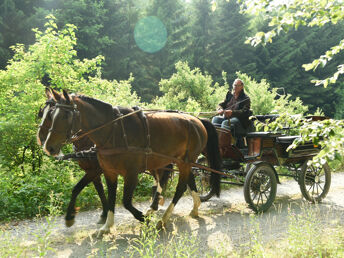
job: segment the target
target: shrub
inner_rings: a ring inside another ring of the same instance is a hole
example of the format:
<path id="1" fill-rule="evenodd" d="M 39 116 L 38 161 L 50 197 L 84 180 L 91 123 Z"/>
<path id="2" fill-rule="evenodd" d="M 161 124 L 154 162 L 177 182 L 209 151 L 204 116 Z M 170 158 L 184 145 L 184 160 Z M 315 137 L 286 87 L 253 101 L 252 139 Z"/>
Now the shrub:
<path id="1" fill-rule="evenodd" d="M 163 94 L 161 97 L 157 97 L 153 102 L 155 107 L 165 109 L 177 110 L 198 113 L 202 111 L 211 111 L 215 110 L 217 104 L 224 99 L 227 89 L 226 82 L 223 87 L 216 83 L 213 86 L 213 81 L 210 75 L 206 74 L 202 74 L 199 68 L 192 69 L 189 67 L 187 62 L 181 62 L 181 61 L 175 64 L 176 72 L 168 79 L 162 79 L 159 84 L 160 90 Z M 223 73 L 223 77 L 225 77 L 226 73 Z"/>

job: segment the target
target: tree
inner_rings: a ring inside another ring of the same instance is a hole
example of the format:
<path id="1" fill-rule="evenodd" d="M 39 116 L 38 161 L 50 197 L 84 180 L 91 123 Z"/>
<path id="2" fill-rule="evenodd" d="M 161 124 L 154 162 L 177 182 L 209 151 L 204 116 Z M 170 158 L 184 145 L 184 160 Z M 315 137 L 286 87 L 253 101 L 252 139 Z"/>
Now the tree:
<path id="1" fill-rule="evenodd" d="M 0 68 L 5 68 L 7 60 L 9 60 L 13 54 L 9 48 L 11 46 L 17 43 L 28 44 L 33 42 L 34 38 L 31 32 L 32 25 L 33 21 L 31 19 L 35 12 L 35 8 L 42 4 L 43 0 L 24 1 L 16 0 L 5 0 L 0 2 Z"/>
<path id="2" fill-rule="evenodd" d="M 281 33 L 282 31 L 287 32 L 291 29 L 297 29 L 301 26 L 306 26 L 311 27 L 316 26 L 321 27 L 327 24 L 336 24 L 339 22 L 344 20 L 343 1 L 339 0 L 330 0 L 326 1 L 312 0 L 293 0 L 286 3 L 264 0 L 247 1 L 243 0 L 238 0 L 241 4 L 241 6 L 246 13 L 254 14 L 263 13 L 264 15 L 269 21 L 270 30 L 266 32 L 259 32 L 248 40 L 251 44 L 255 46 L 258 44 L 272 42 L 272 38 Z M 344 40 L 343 36 L 341 41 L 312 62 L 304 65 L 303 66 L 307 71 L 313 69 L 315 70 L 319 65 L 324 67 L 333 57 L 341 52 L 344 48 Z M 322 85 L 326 88 L 329 83 L 335 83 L 340 75 L 344 73 L 344 64 L 337 65 L 337 71 L 330 77 L 322 79 L 311 80 L 317 85 Z"/>
<path id="3" fill-rule="evenodd" d="M 235 72 L 240 71 L 252 75 L 256 73 L 256 59 L 253 48 L 245 44 L 246 37 L 250 35 L 250 28 L 249 30 L 250 22 L 249 17 L 246 17 L 240 13 L 239 5 L 233 1 L 228 2 L 224 0 L 220 0 L 216 10 L 214 13 L 214 29 L 211 34 L 210 42 L 213 42 L 209 47 L 210 49 L 211 63 L 208 64 L 207 69 L 216 79 L 220 78 L 222 70 L 225 70 L 228 74 L 230 82 L 235 79 Z"/>
<path id="4" fill-rule="evenodd" d="M 0 70 L 0 143 L 3 147 L 0 151 L 0 159 L 5 159 L 7 166 L 11 167 L 22 163 L 22 154 L 28 146 L 33 150 L 37 147 L 35 133 L 37 129 L 38 122 L 36 118 L 39 108 L 45 101 L 43 79 L 48 75 L 50 85 L 56 89 L 68 89 L 74 92 L 81 92 L 87 95 L 118 105 L 136 105 L 140 102 L 135 92 L 130 91 L 132 78 L 125 82 L 109 81 L 101 78 L 101 63 L 104 57 L 98 56 L 92 59 L 85 59 L 81 60 L 77 58 L 76 45 L 75 26 L 70 24 L 59 30 L 53 16 L 49 16 L 45 31 L 35 30 L 36 42 L 26 50 L 22 44 L 18 44 L 12 48 L 15 54 L 4 70 Z"/>
<path id="5" fill-rule="evenodd" d="M 211 53 L 209 47 L 212 41 L 211 38 L 211 33 L 214 29 L 213 18 L 214 14 L 211 10 L 211 4 L 209 0 L 193 0 L 191 4 L 190 10 L 192 11 L 192 17 L 190 22 L 192 30 L 191 31 L 193 45 L 192 58 L 192 63 L 193 67 L 197 67 L 201 69 L 201 71 L 205 71 L 207 66 L 215 60 L 210 60 L 209 54 Z"/>
<path id="6" fill-rule="evenodd" d="M 160 26 L 164 35 L 164 27 L 165 29 L 165 35 L 158 40 L 165 41 L 162 48 L 159 48 L 154 51 L 148 52 L 141 48 L 142 51 L 139 63 L 145 66 L 145 71 L 144 78 L 140 78 L 145 85 L 146 85 L 143 90 L 147 92 L 143 98 L 146 100 L 150 100 L 159 94 L 158 85 L 161 78 L 166 78 L 172 75 L 174 68 L 174 64 L 181 59 L 187 59 L 183 54 L 191 43 L 190 36 L 187 29 L 188 19 L 186 15 L 185 5 L 182 5 L 180 0 L 153 0 L 147 7 L 144 19 L 148 21 L 152 20 L 157 22 L 152 24 Z M 147 27 L 147 31 L 154 29 L 149 23 L 141 25 Z"/>
<path id="7" fill-rule="evenodd" d="M 292 30 L 288 33 L 282 33 L 271 43 L 263 47 L 258 45 L 256 48 L 256 55 L 258 61 L 257 68 L 263 76 L 255 78 L 266 78 L 274 87 L 283 88 L 286 92 L 299 97 L 309 106 L 310 111 L 314 112 L 320 106 L 327 116 L 334 117 L 336 111 L 333 104 L 339 100 L 339 94 L 332 89 L 321 87 L 314 87 L 310 82 L 315 76 L 309 72 L 305 72 L 302 68 L 302 64 L 311 61 L 315 55 L 322 53 L 332 43 L 337 42 L 340 32 L 344 27 L 337 25 L 335 26 L 325 26 L 321 28 L 314 28 L 300 27 L 297 31 Z M 325 76 L 339 63 L 337 58 L 323 69 L 317 70 L 316 76 Z M 327 40 L 323 40 L 325 37 Z"/>

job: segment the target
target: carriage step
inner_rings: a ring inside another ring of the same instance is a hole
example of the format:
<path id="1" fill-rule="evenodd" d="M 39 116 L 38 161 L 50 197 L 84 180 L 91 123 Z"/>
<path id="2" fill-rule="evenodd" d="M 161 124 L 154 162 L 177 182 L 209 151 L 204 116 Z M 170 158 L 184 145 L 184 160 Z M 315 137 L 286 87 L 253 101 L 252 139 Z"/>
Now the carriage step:
<path id="1" fill-rule="evenodd" d="M 224 168 L 227 170 L 230 169 L 239 169 L 241 166 L 240 162 L 232 160 L 233 159 L 224 159 L 222 163 Z"/>

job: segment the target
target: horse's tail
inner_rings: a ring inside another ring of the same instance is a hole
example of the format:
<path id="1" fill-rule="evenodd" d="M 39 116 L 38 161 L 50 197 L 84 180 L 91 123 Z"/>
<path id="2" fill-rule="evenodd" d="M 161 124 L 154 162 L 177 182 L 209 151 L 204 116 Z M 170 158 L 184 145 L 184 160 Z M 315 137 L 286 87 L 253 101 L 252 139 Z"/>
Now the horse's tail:
<path id="1" fill-rule="evenodd" d="M 202 123 L 205 127 L 207 131 L 208 135 L 208 138 L 206 148 L 206 154 L 210 168 L 217 170 L 220 170 L 222 165 L 222 159 L 220 154 L 218 138 L 217 132 L 215 126 L 208 120 L 204 119 L 200 119 Z M 210 181 L 211 181 L 212 190 L 219 198 L 221 189 L 220 186 L 220 181 L 221 179 L 220 174 L 212 172 L 211 175 Z"/>

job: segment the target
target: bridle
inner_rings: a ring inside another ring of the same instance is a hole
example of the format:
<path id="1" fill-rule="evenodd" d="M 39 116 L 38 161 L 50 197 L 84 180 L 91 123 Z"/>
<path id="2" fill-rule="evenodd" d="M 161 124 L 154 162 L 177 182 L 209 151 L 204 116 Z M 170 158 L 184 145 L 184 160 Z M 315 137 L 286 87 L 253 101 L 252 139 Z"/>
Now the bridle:
<path id="1" fill-rule="evenodd" d="M 54 109 L 55 107 L 56 102 L 54 100 L 50 99 L 48 99 L 45 103 L 45 105 L 43 109 L 41 107 L 38 114 L 39 119 L 40 118 L 42 118 L 42 120 L 39 126 L 39 128 L 41 128 L 48 129 L 46 125 L 44 125 L 44 122 L 46 118 L 43 119 L 43 115 L 44 115 L 43 111 L 48 105 L 50 106 L 48 111 L 46 112 L 48 113 L 52 111 L 53 107 Z M 47 115 L 49 114 L 45 114 Z"/>
<path id="2" fill-rule="evenodd" d="M 76 106 L 72 104 L 59 104 L 58 102 L 55 106 L 56 109 L 59 108 L 67 110 L 72 112 L 72 122 L 70 127 L 71 127 L 68 131 L 67 137 L 65 143 L 72 143 L 92 133 L 108 126 L 116 122 L 117 121 L 142 111 L 143 110 L 139 109 L 124 115 L 120 113 L 119 116 L 112 120 L 100 126 L 99 126 L 81 134 L 80 135 L 81 129 L 77 130 L 76 122 L 76 118 L 80 117 L 79 111 L 78 111 Z M 50 127 L 49 132 L 55 131 L 53 132 L 59 132 Z"/>
<path id="3" fill-rule="evenodd" d="M 77 119 L 81 118 L 80 117 L 79 112 L 76 107 L 75 105 L 69 104 L 64 104 L 56 103 L 55 107 L 54 105 L 55 111 L 59 108 L 68 111 L 72 112 L 72 122 L 69 129 L 67 130 L 67 134 L 66 138 L 65 143 L 71 143 L 73 142 L 72 138 L 77 136 L 76 135 L 82 130 L 77 127 Z M 59 133 L 63 133 L 66 131 L 59 131 L 55 129 L 51 126 L 52 127 L 48 130 L 50 134 L 52 131 Z"/>

